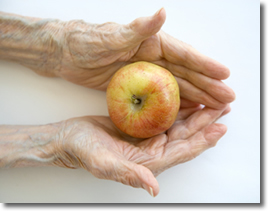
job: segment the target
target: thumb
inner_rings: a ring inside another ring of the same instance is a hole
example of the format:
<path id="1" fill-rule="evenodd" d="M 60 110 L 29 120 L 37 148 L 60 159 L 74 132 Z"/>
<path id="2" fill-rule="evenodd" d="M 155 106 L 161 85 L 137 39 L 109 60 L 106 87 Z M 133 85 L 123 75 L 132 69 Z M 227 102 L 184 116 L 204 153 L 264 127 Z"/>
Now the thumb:
<path id="1" fill-rule="evenodd" d="M 129 37 L 128 42 L 130 42 L 134 44 L 138 44 L 144 40 L 157 33 L 161 28 L 165 21 L 166 17 L 166 13 L 164 8 L 162 8 L 156 12 L 153 16 L 145 17 L 141 17 L 136 19 L 129 24 L 125 26 L 126 37 Z"/>
<path id="2" fill-rule="evenodd" d="M 157 181 L 152 172 L 147 168 L 141 165 L 140 165 L 127 161 L 123 162 L 121 162 L 121 164 L 117 166 L 115 170 L 117 174 L 116 175 L 116 181 L 123 183 L 123 184 L 133 186 L 131 187 L 141 188 L 145 189 L 151 196 L 155 197 L 159 192 L 159 186 Z"/>

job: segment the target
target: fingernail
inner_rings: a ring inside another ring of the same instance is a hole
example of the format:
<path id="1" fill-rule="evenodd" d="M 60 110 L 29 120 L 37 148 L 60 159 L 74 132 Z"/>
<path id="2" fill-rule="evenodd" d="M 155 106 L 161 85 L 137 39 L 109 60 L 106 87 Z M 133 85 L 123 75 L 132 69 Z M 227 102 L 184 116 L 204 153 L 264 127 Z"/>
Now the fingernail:
<path id="1" fill-rule="evenodd" d="M 152 187 L 149 187 L 149 191 L 151 192 L 149 192 L 152 197 L 154 197 L 154 195 Z"/>
<path id="2" fill-rule="evenodd" d="M 159 13 L 160 15 L 160 13 L 163 8 L 162 6 L 162 8 L 158 10 L 155 14 L 156 17 Z"/>

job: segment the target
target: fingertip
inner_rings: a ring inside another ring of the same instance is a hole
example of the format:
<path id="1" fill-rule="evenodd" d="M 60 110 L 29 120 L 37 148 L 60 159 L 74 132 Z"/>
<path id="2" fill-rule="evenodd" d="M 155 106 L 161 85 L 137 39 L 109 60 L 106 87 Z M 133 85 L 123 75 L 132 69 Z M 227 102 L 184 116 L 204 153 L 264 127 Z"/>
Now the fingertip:
<path id="1" fill-rule="evenodd" d="M 222 94 L 220 98 L 218 98 L 221 102 L 225 103 L 229 103 L 233 102 L 236 98 L 236 95 L 233 89 L 229 87 L 221 81 L 221 94 Z"/>
<path id="2" fill-rule="evenodd" d="M 236 94 L 235 93 L 231 88 L 230 92 L 230 96 L 228 104 L 229 103 L 230 103 L 234 101 L 235 101 L 236 97 Z"/>
<path id="3" fill-rule="evenodd" d="M 210 147 L 214 147 L 219 140 L 227 131 L 227 126 L 223 124 L 215 123 L 214 123 L 205 128 L 205 132 L 204 136 L 207 142 Z"/>
<path id="4" fill-rule="evenodd" d="M 222 116 L 228 114 L 231 110 L 230 104 L 228 104 L 222 114 Z"/>
<path id="5" fill-rule="evenodd" d="M 155 179 L 150 181 L 148 186 L 149 188 L 149 192 L 152 197 L 156 197 L 158 195 L 159 191 L 159 186 L 158 182 L 154 176 L 154 178 Z"/>
<path id="6" fill-rule="evenodd" d="M 135 39 L 135 42 L 140 42 L 149 37 L 157 33 L 161 28 L 165 21 L 166 17 L 165 10 L 162 8 L 152 16 L 146 17 L 141 17 L 136 19 L 129 24 L 128 23 L 127 28 L 130 28 L 135 35 L 133 39 Z"/>
<path id="7" fill-rule="evenodd" d="M 165 21 L 166 17 L 166 12 L 164 7 L 161 8 L 161 9 L 157 11 L 154 15 L 156 18 L 157 16 L 161 19 L 159 20 Z"/>
<path id="8" fill-rule="evenodd" d="M 153 189 L 153 197 L 156 197 L 159 193 L 160 189 L 159 191 L 159 185 Z"/>
<path id="9" fill-rule="evenodd" d="M 224 65 L 217 61 L 208 57 L 207 58 L 205 64 L 205 68 L 209 71 L 208 75 L 215 78 L 220 80 L 224 80 L 228 78 L 229 78 L 230 74 L 230 69 Z"/>
<path id="10" fill-rule="evenodd" d="M 159 184 L 156 178 L 155 179 L 154 185 L 153 189 L 154 197 L 158 195 L 160 191 Z"/>
<path id="11" fill-rule="evenodd" d="M 226 133 L 228 129 L 228 127 L 227 126 L 223 124 L 215 123 L 215 124 L 217 128 L 216 133 L 218 133 L 218 140 L 217 141 L 226 134 Z"/>
<path id="12" fill-rule="evenodd" d="M 159 185 L 154 191 L 154 197 L 156 197 L 159 193 L 160 189 L 159 191 Z"/>
<path id="13" fill-rule="evenodd" d="M 159 185 L 157 180 L 153 174 L 151 170 L 144 166 L 135 164 L 139 167 L 136 172 L 138 177 L 141 182 L 141 187 L 147 191 L 151 196 L 155 197 L 159 192 Z"/>
<path id="14" fill-rule="evenodd" d="M 224 80 L 230 77 L 230 73 L 231 73 L 229 68 L 223 65 L 222 65 L 221 69 L 220 67 L 222 74 L 222 80 Z"/>
<path id="15" fill-rule="evenodd" d="M 217 132 L 223 135 L 227 132 L 228 129 L 226 125 L 218 123 L 215 123 L 215 125 L 217 128 Z"/>
<path id="16" fill-rule="evenodd" d="M 156 197 L 158 195 L 159 191 L 159 186 L 157 181 L 155 182 L 150 182 L 150 184 L 146 183 L 142 184 L 142 188 L 146 190 L 152 197 Z"/>
<path id="17" fill-rule="evenodd" d="M 153 29 L 152 35 L 153 34 L 154 34 L 160 30 L 166 19 L 166 12 L 163 6 L 162 8 L 155 13 L 152 18 L 152 20 L 149 24 L 149 28 Z"/>

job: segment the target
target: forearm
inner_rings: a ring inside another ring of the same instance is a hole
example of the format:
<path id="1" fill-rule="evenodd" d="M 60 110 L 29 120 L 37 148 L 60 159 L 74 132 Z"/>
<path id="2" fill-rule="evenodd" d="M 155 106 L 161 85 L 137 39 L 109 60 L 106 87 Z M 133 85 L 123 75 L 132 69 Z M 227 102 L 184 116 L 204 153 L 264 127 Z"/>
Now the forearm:
<path id="1" fill-rule="evenodd" d="M 60 69 L 62 53 L 62 33 L 65 23 L 58 20 L 47 19 L 31 18 L 0 12 L 0 59 L 3 59 L 17 62 L 34 70 L 41 75 L 50 76 L 55 76 L 57 71 Z"/>
<path id="2" fill-rule="evenodd" d="M 10 126 L 0 125 L 0 168 L 24 167 L 25 166 L 52 166 L 56 159 L 57 144 L 58 138 L 57 136 L 59 128 L 59 124 L 36 126 Z"/>

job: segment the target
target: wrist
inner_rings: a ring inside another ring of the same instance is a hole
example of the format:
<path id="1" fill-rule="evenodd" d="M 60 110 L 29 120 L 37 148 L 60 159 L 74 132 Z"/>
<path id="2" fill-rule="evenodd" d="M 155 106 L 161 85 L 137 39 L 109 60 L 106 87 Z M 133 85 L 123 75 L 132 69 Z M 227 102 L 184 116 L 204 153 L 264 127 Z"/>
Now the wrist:
<path id="1" fill-rule="evenodd" d="M 58 20 L 44 20 L 40 21 L 45 23 L 43 26 L 40 30 L 41 37 L 44 38 L 43 44 L 43 56 L 42 60 L 39 65 L 43 66 L 38 73 L 41 75 L 48 76 L 58 76 L 58 72 L 59 74 L 61 67 L 62 69 L 63 50 L 65 42 L 65 28 L 66 22 Z"/>
<path id="2" fill-rule="evenodd" d="M 48 124 L 50 125 L 34 126 L 0 126 L 0 167 L 7 168 L 17 167 L 32 166 L 52 166 L 54 161 L 56 160 L 57 148 L 59 129 L 60 128 L 59 124 Z"/>
<path id="3" fill-rule="evenodd" d="M 63 49 L 62 66 L 61 70 L 58 75 L 61 77 L 67 74 L 72 74 L 68 71 L 78 68 L 90 68 L 90 65 L 96 63 L 97 57 L 99 53 L 100 56 L 102 52 L 98 53 L 99 48 L 100 47 L 96 48 L 96 44 L 102 43 L 101 34 L 96 28 L 97 25 L 95 24 L 88 23 L 82 20 L 72 20 L 65 22 L 64 26 L 63 35 Z M 92 51 L 95 51 L 94 55 L 92 55 Z"/>
<path id="4" fill-rule="evenodd" d="M 63 22 L 56 20 L 33 18 L 10 14 L 0 12 L 0 25 L 1 29 L 0 46 L 0 59 L 4 59 L 17 62 L 33 70 L 41 75 L 48 76 L 55 76 L 57 71 L 60 69 L 62 54 L 62 50 L 63 30 L 65 22 Z"/>

